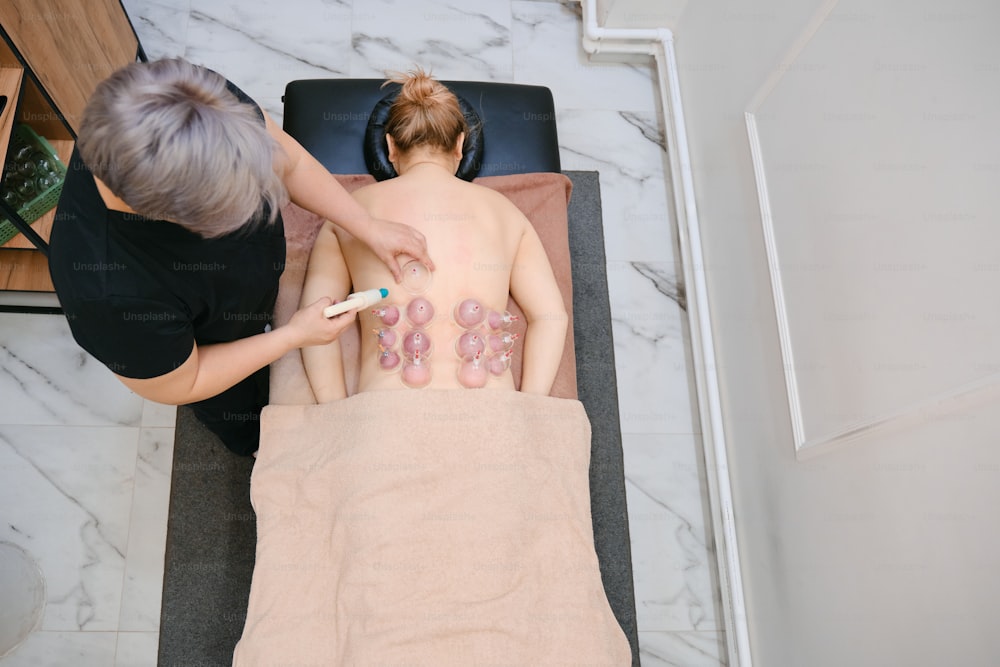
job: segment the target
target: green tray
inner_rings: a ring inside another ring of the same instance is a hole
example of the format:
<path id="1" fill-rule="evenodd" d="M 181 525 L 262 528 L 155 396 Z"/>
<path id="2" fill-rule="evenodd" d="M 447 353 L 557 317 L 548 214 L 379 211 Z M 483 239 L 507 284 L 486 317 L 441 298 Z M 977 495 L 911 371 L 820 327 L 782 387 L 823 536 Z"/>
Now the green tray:
<path id="1" fill-rule="evenodd" d="M 13 153 L 20 146 L 29 145 L 51 157 L 53 166 L 58 177 L 57 182 L 47 189 L 19 207 L 18 214 L 25 222 L 31 224 L 57 205 L 61 192 L 66 172 L 66 166 L 60 161 L 56 152 L 46 139 L 40 136 L 28 126 L 23 124 L 17 124 L 13 130 L 11 139 L 12 149 L 7 154 Z M 0 212 L 0 244 L 3 244 L 21 232 Z"/>

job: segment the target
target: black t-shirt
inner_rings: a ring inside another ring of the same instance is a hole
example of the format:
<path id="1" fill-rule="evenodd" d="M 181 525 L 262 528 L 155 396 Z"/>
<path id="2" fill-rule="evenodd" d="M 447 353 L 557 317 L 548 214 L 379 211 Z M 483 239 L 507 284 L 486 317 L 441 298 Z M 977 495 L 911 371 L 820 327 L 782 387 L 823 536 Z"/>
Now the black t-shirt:
<path id="1" fill-rule="evenodd" d="M 76 342 L 115 373 L 130 378 L 154 378 L 176 369 L 190 356 L 193 346 L 232 341 L 261 333 L 270 321 L 285 260 L 284 230 L 280 214 L 272 226 L 264 223 L 214 239 L 205 239 L 173 223 L 107 209 L 90 171 L 74 149 L 68 168 L 50 237 L 49 268 L 56 292 Z M 260 108 L 232 83 L 229 90 L 243 102 Z"/>

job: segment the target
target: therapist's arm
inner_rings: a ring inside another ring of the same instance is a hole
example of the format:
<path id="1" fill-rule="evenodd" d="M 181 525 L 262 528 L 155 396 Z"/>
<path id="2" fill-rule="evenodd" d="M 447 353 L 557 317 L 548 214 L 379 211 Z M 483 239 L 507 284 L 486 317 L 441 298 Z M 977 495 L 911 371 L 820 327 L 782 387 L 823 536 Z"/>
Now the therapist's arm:
<path id="1" fill-rule="evenodd" d="M 268 130 L 284 151 L 283 180 L 292 201 L 301 207 L 329 220 L 369 246 L 379 259 L 389 268 L 398 284 L 401 280 L 401 272 L 397 256 L 403 254 L 415 258 L 433 271 L 434 266 L 428 254 L 425 237 L 411 226 L 372 217 L 340 184 L 323 165 L 310 154 L 293 138 L 282 130 L 270 117 L 265 115 Z"/>
<path id="2" fill-rule="evenodd" d="M 173 371 L 153 378 L 139 379 L 117 376 L 120 381 L 131 390 L 146 399 L 165 404 L 180 405 L 202 400 L 219 394 L 290 351 L 301 347 L 328 343 L 336 339 L 344 329 L 353 324 L 356 318 L 356 311 L 350 311 L 330 319 L 323 317 L 322 310 L 333 302 L 328 298 L 322 298 L 296 312 L 287 324 L 271 331 L 235 341 L 201 346 L 195 345 L 187 360 Z"/>

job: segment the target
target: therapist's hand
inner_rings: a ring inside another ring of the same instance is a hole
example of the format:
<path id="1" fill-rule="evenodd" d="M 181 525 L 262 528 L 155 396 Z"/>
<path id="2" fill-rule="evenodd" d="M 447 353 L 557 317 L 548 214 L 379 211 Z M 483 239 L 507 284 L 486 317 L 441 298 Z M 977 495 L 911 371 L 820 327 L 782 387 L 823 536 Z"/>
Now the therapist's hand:
<path id="1" fill-rule="evenodd" d="M 435 267 L 427 252 L 426 240 L 423 234 L 411 226 L 391 221 L 371 217 L 366 229 L 367 238 L 362 239 L 391 271 L 397 284 L 402 281 L 402 273 L 397 256 L 406 255 L 414 258 L 426 266 L 429 270 L 434 271 Z"/>
<path id="2" fill-rule="evenodd" d="M 285 326 L 291 336 L 295 348 L 328 344 L 336 339 L 349 327 L 355 323 L 357 310 L 351 310 L 331 318 L 326 318 L 323 314 L 323 310 L 334 303 L 332 299 L 324 297 L 311 304 L 297 311 Z"/>

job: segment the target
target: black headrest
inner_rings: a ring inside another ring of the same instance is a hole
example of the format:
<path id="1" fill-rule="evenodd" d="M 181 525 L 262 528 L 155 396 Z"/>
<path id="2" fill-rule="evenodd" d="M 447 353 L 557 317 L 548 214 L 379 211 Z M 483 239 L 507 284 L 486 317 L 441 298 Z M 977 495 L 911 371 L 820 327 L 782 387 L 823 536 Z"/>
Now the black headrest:
<path id="1" fill-rule="evenodd" d="M 535 172 L 557 172 L 561 170 L 554 103 L 551 92 L 547 87 L 510 83 L 443 80 L 444 85 L 473 106 L 482 122 L 482 133 L 486 142 L 477 178 Z M 369 174 L 363 149 L 367 126 L 373 109 L 389 89 L 382 87 L 384 79 L 305 79 L 288 82 L 284 97 L 284 130 L 294 138 L 330 172 L 336 174 Z"/>
<path id="2" fill-rule="evenodd" d="M 390 108 L 399 93 L 399 86 L 381 98 L 373 108 L 367 124 L 363 145 L 365 163 L 369 172 L 379 182 L 398 176 L 388 157 L 388 148 L 385 138 L 386 133 L 385 126 L 389 116 Z M 483 162 L 484 141 L 482 130 L 482 122 L 477 112 L 463 97 L 456 95 L 459 104 L 469 129 L 463 144 L 463 156 L 456 173 L 458 177 L 471 182 L 477 175 Z"/>

